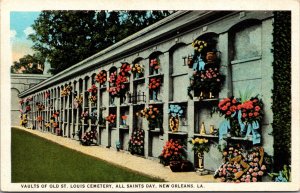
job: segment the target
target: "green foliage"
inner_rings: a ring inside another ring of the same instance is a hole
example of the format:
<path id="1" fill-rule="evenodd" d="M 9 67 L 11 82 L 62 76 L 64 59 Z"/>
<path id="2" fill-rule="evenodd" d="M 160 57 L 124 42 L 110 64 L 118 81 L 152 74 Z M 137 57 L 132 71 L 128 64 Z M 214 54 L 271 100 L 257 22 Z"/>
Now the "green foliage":
<path id="1" fill-rule="evenodd" d="M 272 100 L 273 98 L 272 110 L 274 114 L 273 117 L 273 121 L 274 151 L 274 169 L 277 171 L 281 169 L 285 165 L 290 165 L 291 161 L 291 11 L 276 11 L 274 13 L 273 46 L 273 50 L 272 50 L 274 58 L 273 65 L 273 76 L 274 86 Z"/>
<path id="2" fill-rule="evenodd" d="M 45 59 L 38 53 L 31 55 L 26 55 L 19 59 L 19 61 L 14 61 L 14 63 L 11 67 L 11 73 L 15 73 L 34 74 L 42 74 L 43 72 L 44 65 Z"/>
<path id="3" fill-rule="evenodd" d="M 120 182 L 139 182 L 162 181 L 160 180 L 151 178 L 112 164 L 104 161 L 78 152 L 64 147 L 49 141 L 20 130 L 12 128 L 12 171 L 11 171 L 13 183 L 22 182 L 52 182 Z"/>
<path id="4" fill-rule="evenodd" d="M 69 67 L 100 51 L 117 42 L 159 20 L 169 15 L 172 12 L 164 11 L 91 11 L 42 11 L 38 18 L 32 26 L 36 33 L 29 36 L 29 37 L 34 43 L 33 49 L 41 53 L 44 58 L 47 58 L 52 68 L 50 70 L 52 74 L 56 74 Z"/>
<path id="5" fill-rule="evenodd" d="M 247 85 L 247 87 L 244 92 L 243 92 L 239 90 L 240 100 L 241 103 L 244 103 L 245 101 L 250 100 L 250 99 L 252 96 L 252 94 L 254 89 L 252 86 L 251 90 Z"/>

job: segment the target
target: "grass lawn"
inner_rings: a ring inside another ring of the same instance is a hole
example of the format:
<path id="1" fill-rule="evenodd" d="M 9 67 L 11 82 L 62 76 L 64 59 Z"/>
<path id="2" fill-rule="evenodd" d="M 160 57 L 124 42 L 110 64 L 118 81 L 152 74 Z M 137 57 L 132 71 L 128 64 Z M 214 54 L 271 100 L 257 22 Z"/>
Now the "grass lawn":
<path id="1" fill-rule="evenodd" d="M 151 182 L 160 181 L 159 179 L 155 179 L 129 170 L 112 164 L 67 148 L 21 130 L 12 128 L 12 145 L 11 143 L 12 151 L 11 155 L 12 161 L 12 183 L 21 182 L 99 182 Z"/>

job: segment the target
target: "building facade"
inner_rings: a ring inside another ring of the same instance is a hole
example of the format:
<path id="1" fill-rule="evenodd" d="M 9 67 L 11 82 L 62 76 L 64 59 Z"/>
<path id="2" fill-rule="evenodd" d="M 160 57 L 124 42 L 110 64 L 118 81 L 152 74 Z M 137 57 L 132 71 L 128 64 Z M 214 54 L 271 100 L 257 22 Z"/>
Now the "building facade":
<path id="1" fill-rule="evenodd" d="M 30 108 L 27 114 L 28 122 L 27 126 L 61 135 L 76 140 L 84 136 L 86 131 L 96 131 L 97 145 L 128 151 L 130 138 L 137 128 L 144 130 L 144 157 L 150 159 L 157 159 L 161 153 L 164 145 L 170 139 L 177 139 L 183 142 L 187 147 L 187 158 L 197 166 L 197 159 L 191 145 L 188 141 L 196 137 L 202 137 L 211 141 L 210 151 L 204 155 L 204 164 L 206 169 L 213 170 L 217 169 L 221 163 L 222 155 L 217 148 L 221 137 L 214 132 L 209 133 L 210 128 L 219 129 L 224 118 L 214 111 L 222 99 L 233 96 L 240 98 L 240 94 L 251 90 L 252 96 L 258 96 L 263 102 L 264 115 L 259 128 L 260 143 L 268 154 L 273 155 L 272 119 L 271 101 L 273 84 L 272 76 L 273 72 L 272 63 L 273 59 L 272 50 L 273 13 L 269 11 L 252 11 L 242 12 L 220 11 L 178 11 L 170 16 L 140 31 L 52 77 L 18 94 Z M 217 85 L 218 89 L 205 92 L 194 87 L 198 71 L 206 73 L 207 69 L 224 77 L 224 81 Z M 140 116 L 142 110 L 150 106 L 159 111 L 162 119 L 153 118 L 154 125 L 149 126 L 148 117 L 144 118 Z M 252 135 L 247 137 L 228 135 L 226 140 L 253 145 Z M 175 126 L 170 124 L 172 116 L 169 110 L 179 106 L 181 110 L 179 117 L 175 116 L 174 122 Z M 205 54 L 212 52 L 212 56 L 203 56 L 204 51 L 195 50 L 195 44 L 201 44 L 202 40 L 206 49 Z M 206 130 L 204 135 L 203 128 Z"/>

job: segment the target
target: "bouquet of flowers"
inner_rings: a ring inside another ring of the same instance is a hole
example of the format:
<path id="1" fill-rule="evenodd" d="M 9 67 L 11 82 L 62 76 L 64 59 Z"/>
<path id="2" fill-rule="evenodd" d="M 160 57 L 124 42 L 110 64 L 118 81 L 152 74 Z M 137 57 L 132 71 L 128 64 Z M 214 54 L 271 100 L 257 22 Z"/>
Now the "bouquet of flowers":
<path id="1" fill-rule="evenodd" d="M 193 146 L 193 150 L 197 152 L 196 153 L 210 152 L 209 151 L 209 143 L 208 139 L 202 138 L 198 138 L 197 136 L 197 138 L 190 140 L 189 143 L 191 143 Z"/>
<path id="2" fill-rule="evenodd" d="M 62 91 L 61 89 L 61 96 L 63 97 L 67 96 L 71 94 L 72 88 L 70 85 L 68 85 L 64 87 Z"/>
<path id="3" fill-rule="evenodd" d="M 157 78 L 153 77 L 155 78 L 151 78 L 149 84 L 149 89 L 151 90 L 158 91 L 160 88 L 162 84 L 161 78 Z"/>
<path id="4" fill-rule="evenodd" d="M 45 97 L 46 99 L 50 97 L 50 92 L 48 91 L 45 92 Z"/>
<path id="5" fill-rule="evenodd" d="M 22 98 L 19 102 L 20 105 L 22 106 L 24 104 L 24 100 Z"/>
<path id="6" fill-rule="evenodd" d="M 25 112 L 30 112 L 31 110 L 31 108 L 28 104 L 25 108 Z"/>
<path id="7" fill-rule="evenodd" d="M 81 106 L 83 102 L 83 98 L 81 94 L 77 96 L 74 98 L 74 107 L 77 108 Z"/>
<path id="8" fill-rule="evenodd" d="M 40 111 L 44 110 L 45 108 L 44 104 L 43 104 L 39 102 L 36 103 L 37 106 L 37 110 Z"/>
<path id="9" fill-rule="evenodd" d="M 124 116 L 121 116 L 122 121 L 122 125 L 126 125 L 127 116 L 126 115 L 122 115 Z"/>
<path id="10" fill-rule="evenodd" d="M 96 82 L 100 83 L 100 85 L 103 85 L 107 80 L 107 76 L 106 71 L 103 70 L 99 72 L 95 77 Z"/>
<path id="11" fill-rule="evenodd" d="M 155 70 L 158 70 L 160 68 L 160 64 L 158 59 L 156 58 L 152 59 L 150 61 L 150 67 Z"/>
<path id="12" fill-rule="evenodd" d="M 135 77 L 137 78 L 142 76 L 144 72 L 144 68 L 142 64 L 138 64 L 138 62 L 136 65 L 135 63 L 131 69 L 131 72 L 134 73 Z"/>
<path id="13" fill-rule="evenodd" d="M 124 83 L 128 82 L 128 78 L 127 77 L 120 74 L 117 76 L 116 83 L 116 90 L 119 96 L 120 95 L 124 95 L 126 93 L 127 87 Z"/>
<path id="14" fill-rule="evenodd" d="M 82 119 L 85 123 L 87 121 L 89 117 L 89 113 L 87 109 L 85 112 L 84 110 L 81 114 L 81 121 Z"/>
<path id="15" fill-rule="evenodd" d="M 25 127 L 28 122 L 27 115 L 28 114 L 24 114 L 22 113 L 20 117 L 21 118 L 20 123 L 21 126 Z"/>
<path id="16" fill-rule="evenodd" d="M 185 151 L 183 145 L 179 142 L 181 141 L 171 139 L 170 140 L 166 142 L 165 146 L 163 148 L 162 152 L 159 157 L 161 163 L 166 166 L 170 164 L 170 161 L 178 161 L 185 160 Z"/>
<path id="17" fill-rule="evenodd" d="M 89 100 L 92 104 L 97 102 L 97 88 L 95 84 L 93 84 L 92 87 L 87 90 L 90 94 L 91 92 L 91 96 L 89 96 Z"/>
<path id="18" fill-rule="evenodd" d="M 97 140 L 97 132 L 92 130 L 90 131 L 85 132 L 83 136 L 80 140 L 80 141 L 82 145 L 90 146 L 93 142 L 93 140 Z"/>
<path id="19" fill-rule="evenodd" d="M 147 120 L 149 124 L 149 129 L 155 129 L 157 127 L 161 127 L 162 121 L 162 115 L 159 109 L 151 105 L 147 108 L 142 109 L 139 114 L 138 112 L 137 115 L 147 119 Z"/>
<path id="20" fill-rule="evenodd" d="M 33 100 L 33 98 L 34 97 L 30 96 L 26 98 L 25 101 L 25 102 L 29 102 Z"/>
<path id="21" fill-rule="evenodd" d="M 258 121 L 262 120 L 263 116 L 263 104 L 261 100 L 256 97 L 255 97 L 248 100 L 243 103 L 238 105 L 237 108 L 237 109 L 242 111 L 242 121 L 245 122 L 252 123 L 250 122 Z"/>
<path id="22" fill-rule="evenodd" d="M 264 163 L 264 148 L 256 146 L 248 151 L 241 149 L 243 148 L 229 146 L 228 148 L 223 151 L 224 163 L 216 171 L 214 177 L 217 178 L 221 178 L 221 181 L 226 182 L 254 182 L 261 181 L 262 176 L 266 174 L 267 167 Z"/>
<path id="23" fill-rule="evenodd" d="M 129 141 L 129 145 L 128 150 L 131 154 L 144 155 L 144 130 L 142 129 L 137 129 L 133 130 L 131 137 Z"/>
<path id="24" fill-rule="evenodd" d="M 218 105 L 218 109 L 221 114 L 225 116 L 226 119 L 231 119 L 234 117 L 232 116 L 238 109 L 239 104 L 240 106 L 240 102 L 232 96 L 233 97 L 226 98 L 220 101 Z"/>
<path id="25" fill-rule="evenodd" d="M 114 84 L 116 80 L 117 72 L 116 71 L 112 73 L 111 73 L 109 78 L 109 82 L 113 84 Z"/>
<path id="26" fill-rule="evenodd" d="M 116 115 L 115 114 L 111 114 L 109 115 L 105 118 L 108 123 L 109 121 L 109 126 L 111 127 L 115 127 L 116 125 Z"/>
<path id="27" fill-rule="evenodd" d="M 59 126 L 58 122 L 53 122 L 52 124 L 54 128 L 58 128 Z"/>
<path id="28" fill-rule="evenodd" d="M 107 90 L 112 97 L 114 97 L 118 95 L 117 87 L 109 87 Z"/>
<path id="29" fill-rule="evenodd" d="M 97 94 L 97 88 L 95 84 L 94 84 L 91 86 L 92 87 L 87 90 L 89 93 L 93 93 L 91 94 L 93 95 Z"/>
<path id="30" fill-rule="evenodd" d="M 207 42 L 206 41 L 198 40 L 197 39 L 193 41 L 192 46 L 193 46 L 195 51 L 199 53 L 201 53 L 202 50 L 207 47 Z"/>
<path id="31" fill-rule="evenodd" d="M 130 76 L 130 73 L 129 73 L 131 70 L 131 65 L 127 63 L 122 63 L 120 70 L 120 71 L 119 75 L 124 76 L 128 76 L 126 77 Z"/>
<path id="32" fill-rule="evenodd" d="M 91 96 L 89 96 L 89 101 L 93 104 L 95 104 L 97 101 L 97 96 L 93 95 Z"/>
<path id="33" fill-rule="evenodd" d="M 47 122 L 43 125 L 48 129 L 49 129 L 51 125 L 49 122 Z"/>
<path id="34" fill-rule="evenodd" d="M 182 117 L 184 112 L 182 107 L 179 105 L 170 105 L 169 108 L 169 114 L 173 117 Z"/>
<path id="35" fill-rule="evenodd" d="M 43 117 L 41 116 L 37 116 L 36 120 L 39 122 L 43 121 Z"/>

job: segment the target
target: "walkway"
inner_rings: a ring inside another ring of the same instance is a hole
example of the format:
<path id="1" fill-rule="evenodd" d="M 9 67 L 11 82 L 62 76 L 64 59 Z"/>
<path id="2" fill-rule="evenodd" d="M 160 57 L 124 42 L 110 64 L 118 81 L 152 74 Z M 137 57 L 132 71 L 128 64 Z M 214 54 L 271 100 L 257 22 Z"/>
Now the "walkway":
<path id="1" fill-rule="evenodd" d="M 36 130 L 27 129 L 22 127 L 15 127 L 17 128 L 41 137 L 49 140 L 55 143 L 62 145 L 66 147 L 100 159 L 108 162 L 114 164 L 119 165 L 125 168 L 135 171 L 154 177 L 162 179 L 169 182 L 219 182 L 210 175 L 200 176 L 194 172 L 183 172 L 175 173 L 171 171 L 169 167 L 165 167 L 161 164 L 156 161 L 151 160 L 140 157 L 134 156 L 128 153 L 122 151 L 118 151 L 100 146 L 84 146 L 80 145 L 79 141 L 67 138 L 54 135 L 53 134 Z"/>

